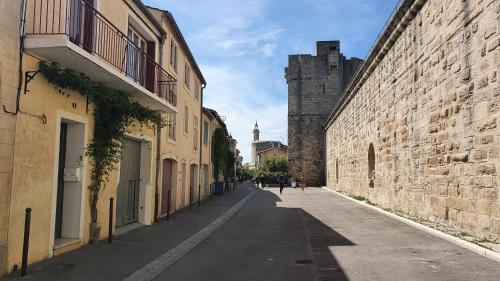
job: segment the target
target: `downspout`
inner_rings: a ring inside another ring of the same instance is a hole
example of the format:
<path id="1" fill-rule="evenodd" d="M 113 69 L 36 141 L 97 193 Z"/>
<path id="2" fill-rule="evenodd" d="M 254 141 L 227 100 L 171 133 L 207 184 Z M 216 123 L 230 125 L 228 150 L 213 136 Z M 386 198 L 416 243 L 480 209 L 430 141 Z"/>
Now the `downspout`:
<path id="1" fill-rule="evenodd" d="M 200 206 L 201 196 L 201 182 L 202 162 L 202 149 L 203 145 L 202 141 L 203 129 L 202 125 L 203 123 L 203 111 L 202 113 L 203 107 L 203 93 L 205 88 L 207 84 L 206 83 L 202 85 L 200 97 L 200 111 L 199 140 L 199 177 L 198 181 L 199 185 L 198 192 L 198 206 Z"/>
<path id="2" fill-rule="evenodd" d="M 6 109 L 5 105 L 3 105 L 3 109 L 5 113 L 8 113 L 12 115 L 17 115 L 20 110 L 20 97 L 22 88 L 23 76 L 23 64 L 24 42 L 24 38 L 26 18 L 26 12 L 27 0 L 22 0 L 20 14 L 21 17 L 19 29 L 20 36 L 19 37 L 19 52 L 18 81 L 18 85 L 16 99 L 16 108 L 14 112 L 12 112 Z"/>
<path id="3" fill-rule="evenodd" d="M 159 188 L 160 190 L 159 178 L 161 159 L 161 128 L 158 124 L 157 127 L 156 125 L 157 129 L 156 135 L 157 133 L 156 158 L 156 162 L 155 181 L 156 185 L 155 192 L 155 201 L 154 218 L 154 222 L 157 223 L 158 222 L 159 204 L 159 195 L 160 193 Z M 164 33 L 160 39 L 159 54 L 159 64 L 163 69 L 163 48 L 165 41 L 166 37 Z"/>

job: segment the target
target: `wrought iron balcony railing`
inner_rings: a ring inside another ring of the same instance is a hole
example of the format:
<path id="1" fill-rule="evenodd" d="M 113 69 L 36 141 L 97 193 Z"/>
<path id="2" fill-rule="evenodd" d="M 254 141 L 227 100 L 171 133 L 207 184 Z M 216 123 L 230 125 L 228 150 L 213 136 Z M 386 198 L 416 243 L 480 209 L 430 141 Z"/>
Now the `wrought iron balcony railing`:
<path id="1" fill-rule="evenodd" d="M 125 34 L 93 7 L 92 3 L 86 0 L 30 0 L 31 4 L 28 6 L 26 35 L 66 35 L 70 41 L 87 52 L 99 57 L 116 68 L 127 77 L 174 106 L 177 104 L 176 80 L 157 64 L 152 56 L 147 54 L 154 53 L 155 47 L 154 43 L 139 47 Z"/>

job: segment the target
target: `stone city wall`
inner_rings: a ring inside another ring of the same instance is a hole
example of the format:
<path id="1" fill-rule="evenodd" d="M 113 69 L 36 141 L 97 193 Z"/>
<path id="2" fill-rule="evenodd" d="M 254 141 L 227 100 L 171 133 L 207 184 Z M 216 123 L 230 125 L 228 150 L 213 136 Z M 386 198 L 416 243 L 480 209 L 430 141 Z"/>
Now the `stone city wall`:
<path id="1" fill-rule="evenodd" d="M 413 7 L 415 13 L 406 12 L 406 17 L 394 18 L 398 37 L 385 43 L 386 48 L 375 54 L 376 59 L 367 62 L 371 67 L 363 70 L 347 90 L 346 95 L 329 120 L 326 129 L 327 161 L 327 183 L 329 187 L 352 195 L 363 196 L 381 207 L 403 212 L 482 239 L 500 242 L 500 200 L 499 196 L 500 146 L 499 112 L 500 106 L 500 86 L 498 79 L 500 60 L 500 35 L 499 28 L 500 0 L 430 0 L 426 1 L 405 1 Z M 374 172 L 369 170 L 369 145 L 373 144 Z"/>

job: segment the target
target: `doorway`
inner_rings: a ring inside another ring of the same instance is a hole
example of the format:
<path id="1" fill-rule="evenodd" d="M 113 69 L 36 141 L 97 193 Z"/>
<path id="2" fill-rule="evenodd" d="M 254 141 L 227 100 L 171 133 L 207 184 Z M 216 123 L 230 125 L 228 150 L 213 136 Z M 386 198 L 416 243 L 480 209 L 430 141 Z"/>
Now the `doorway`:
<path id="1" fill-rule="evenodd" d="M 198 173 L 198 169 L 196 164 L 191 164 L 190 167 L 190 184 L 189 186 L 190 190 L 189 200 L 192 202 L 196 202 L 198 199 L 198 188 L 197 183 Z"/>
<path id="2" fill-rule="evenodd" d="M 174 208 L 173 202 L 175 202 L 176 172 L 177 168 L 177 164 L 174 160 L 170 159 L 163 159 L 162 178 L 161 213 L 166 215 L 168 210 L 172 211 L 173 206 Z M 170 202 L 169 199 L 169 191 L 170 193 Z"/>
<path id="3" fill-rule="evenodd" d="M 95 50 L 94 46 L 95 28 L 95 19 L 94 0 L 71 0 L 70 4 L 69 13 L 69 25 L 68 25 L 70 41 L 77 45 L 82 46 L 85 51 L 91 53 Z"/>
<path id="4" fill-rule="evenodd" d="M 138 221 L 139 203 L 140 188 L 141 180 L 140 176 L 141 168 L 140 170 L 141 158 L 141 142 L 128 138 L 124 138 L 122 144 L 122 158 L 120 164 L 120 175 L 117 193 L 116 218 L 116 227 L 118 227 Z"/>
<path id="5" fill-rule="evenodd" d="M 53 236 L 55 248 L 68 242 L 79 240 L 82 235 L 83 181 L 83 161 L 85 142 L 85 124 L 71 120 L 61 119 L 59 124 L 58 141 L 57 171 L 55 188 L 54 207 L 53 211 L 54 217 L 54 229 Z"/>
<path id="6" fill-rule="evenodd" d="M 183 163 L 182 166 L 182 176 L 181 181 L 182 179 L 181 189 L 182 187 L 181 194 L 181 204 L 180 208 L 184 208 L 186 205 L 186 163 Z"/>
<path id="7" fill-rule="evenodd" d="M 375 154 L 374 147 L 372 143 L 370 143 L 368 151 L 368 172 L 369 186 L 370 188 L 374 188 L 375 170 Z"/>

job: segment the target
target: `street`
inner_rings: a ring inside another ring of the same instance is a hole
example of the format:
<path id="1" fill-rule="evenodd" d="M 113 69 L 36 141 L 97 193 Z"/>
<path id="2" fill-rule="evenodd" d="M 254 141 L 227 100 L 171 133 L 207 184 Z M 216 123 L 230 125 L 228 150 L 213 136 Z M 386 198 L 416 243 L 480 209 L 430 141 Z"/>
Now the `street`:
<path id="1" fill-rule="evenodd" d="M 280 197 L 278 187 L 257 192 L 251 201 L 229 222 L 200 245 L 162 273 L 156 280 L 500 280 L 500 267 L 497 263 L 476 255 L 466 250 L 350 202 L 322 189 L 316 188 L 307 188 L 303 194 L 299 189 L 287 188 Z"/>
<path id="2" fill-rule="evenodd" d="M 154 280 L 500 280 L 500 266 L 495 262 L 349 201 L 321 188 L 308 188 L 303 192 L 299 189 L 285 188 L 283 195 L 279 195 L 279 188 L 258 189 L 249 184 L 238 185 L 238 189 L 210 202 L 203 202 L 201 207 L 175 215 L 170 222 L 162 221 L 156 225 L 134 230 L 117 238 L 112 245 L 102 243 L 96 246 L 89 246 L 45 261 L 31 267 L 27 280 L 122 280 L 143 269 L 176 246 L 204 228 L 245 197 L 250 199 L 225 223 L 186 253 L 169 266 L 160 269 Z"/>

